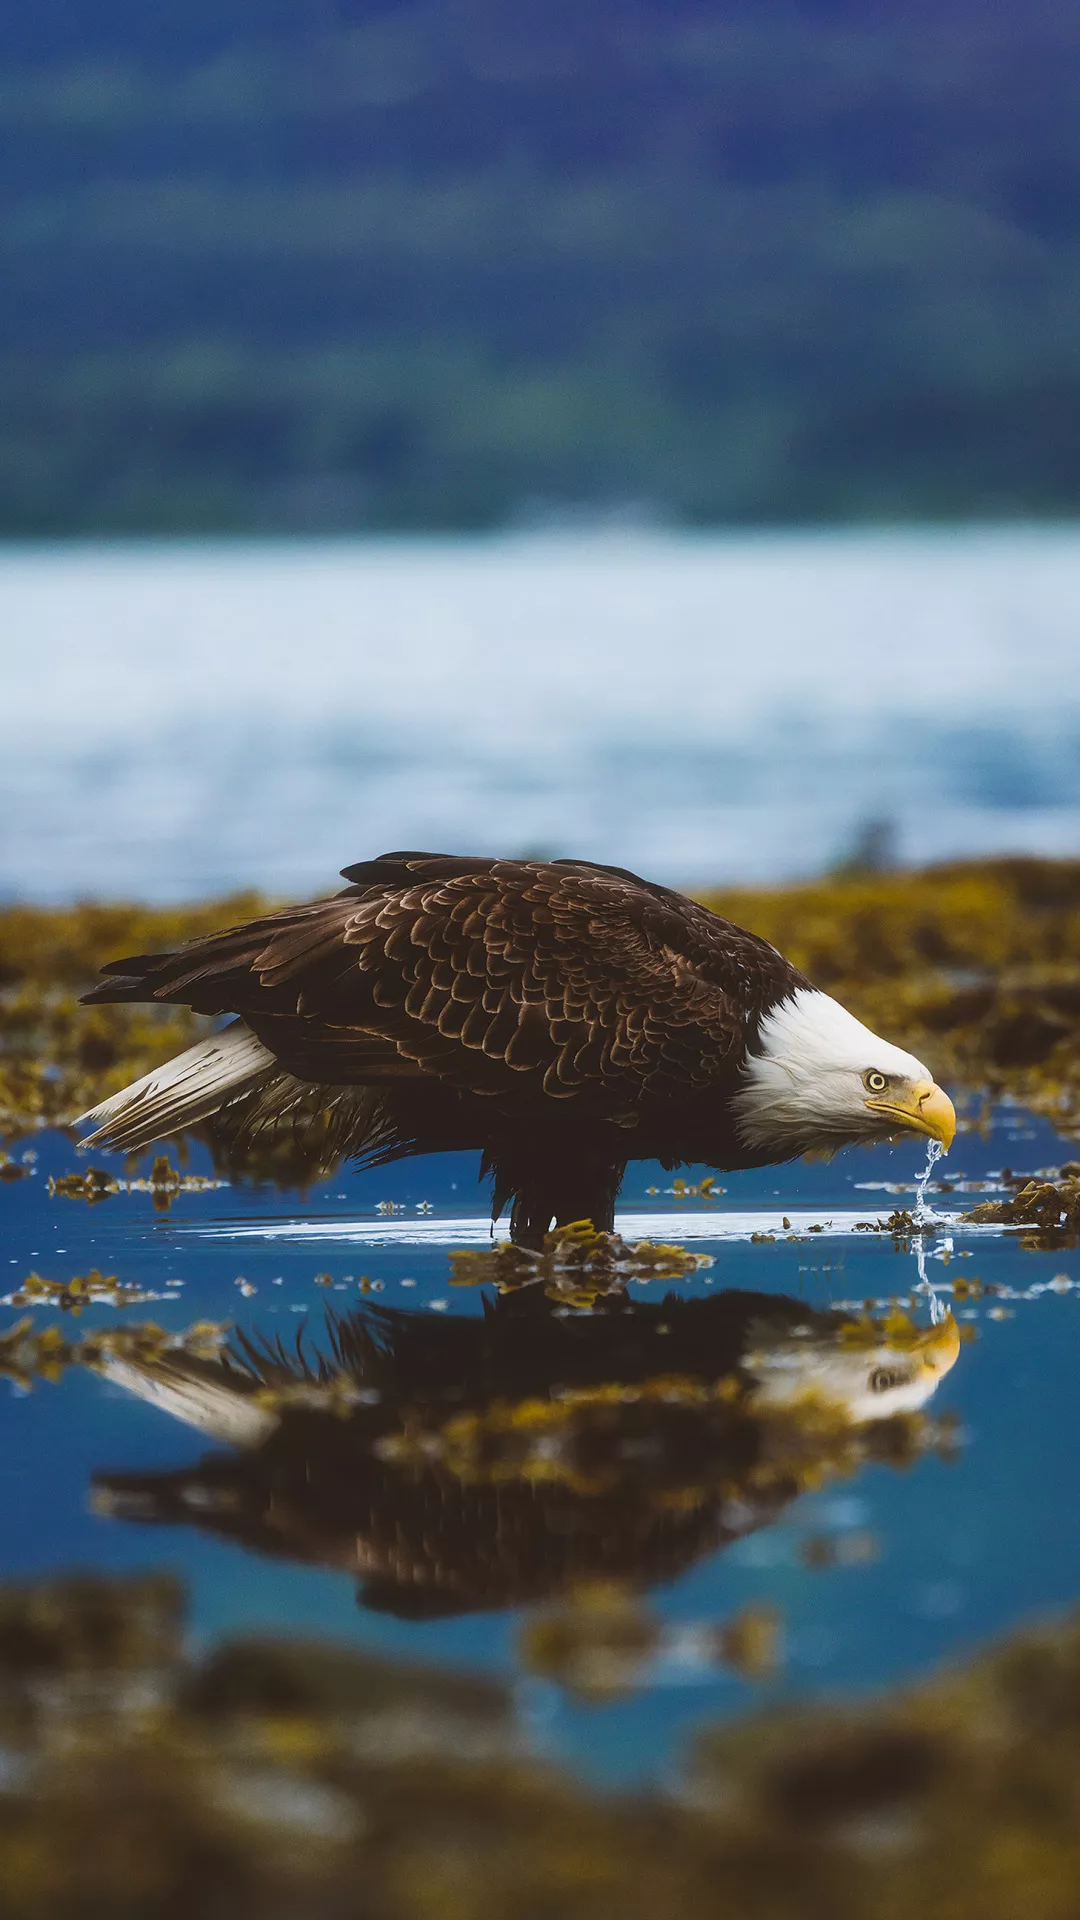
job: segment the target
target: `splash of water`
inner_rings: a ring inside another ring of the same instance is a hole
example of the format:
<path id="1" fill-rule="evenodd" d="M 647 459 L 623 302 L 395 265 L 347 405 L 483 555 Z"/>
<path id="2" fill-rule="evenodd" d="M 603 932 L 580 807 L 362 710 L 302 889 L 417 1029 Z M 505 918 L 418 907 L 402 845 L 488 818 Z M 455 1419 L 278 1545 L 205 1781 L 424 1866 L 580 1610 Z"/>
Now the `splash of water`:
<path id="1" fill-rule="evenodd" d="M 945 1154 L 945 1148 L 939 1140 L 928 1138 L 926 1164 L 917 1184 L 916 1202 L 912 1212 L 912 1221 L 917 1231 L 914 1244 L 918 1273 L 918 1280 L 915 1291 L 928 1296 L 931 1322 L 936 1325 L 944 1318 L 946 1310 L 927 1277 L 925 1240 L 922 1229 L 935 1223 L 936 1217 L 926 1198 L 927 1189 L 935 1164 Z"/>
<path id="2" fill-rule="evenodd" d="M 926 1163 L 924 1169 L 917 1182 L 916 1203 L 912 1213 L 913 1223 L 919 1227 L 933 1224 L 936 1217 L 927 1203 L 926 1196 L 927 1188 L 934 1168 L 938 1160 L 944 1156 L 945 1148 L 939 1140 L 930 1137 L 927 1142 Z"/>

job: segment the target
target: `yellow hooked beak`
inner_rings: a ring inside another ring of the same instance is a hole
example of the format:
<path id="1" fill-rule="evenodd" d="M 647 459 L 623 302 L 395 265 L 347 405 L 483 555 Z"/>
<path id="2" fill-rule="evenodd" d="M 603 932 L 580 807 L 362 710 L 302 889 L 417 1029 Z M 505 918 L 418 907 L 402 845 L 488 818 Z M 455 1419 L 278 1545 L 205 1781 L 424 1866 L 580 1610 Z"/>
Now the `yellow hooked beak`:
<path id="1" fill-rule="evenodd" d="M 868 1099 L 867 1108 L 895 1122 L 897 1126 L 937 1139 L 948 1152 L 956 1132 L 956 1117 L 953 1104 L 947 1094 L 934 1081 L 924 1080 L 914 1084 L 906 1094 L 888 1099 Z"/>
<path id="2" fill-rule="evenodd" d="M 927 1372 L 945 1374 L 953 1367 L 959 1355 L 961 1342 L 959 1330 L 953 1314 L 950 1310 L 939 1324 L 932 1327 L 918 1338 L 917 1349 L 923 1366 Z"/>

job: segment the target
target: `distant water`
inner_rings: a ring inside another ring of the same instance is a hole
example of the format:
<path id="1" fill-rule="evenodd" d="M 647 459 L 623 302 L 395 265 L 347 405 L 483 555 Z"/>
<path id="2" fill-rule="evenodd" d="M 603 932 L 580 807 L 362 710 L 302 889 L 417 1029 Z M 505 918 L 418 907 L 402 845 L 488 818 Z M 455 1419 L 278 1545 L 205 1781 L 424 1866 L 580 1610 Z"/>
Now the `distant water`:
<path id="1" fill-rule="evenodd" d="M 108 893 L 167 899 L 250 883 L 289 893 L 327 885 L 343 863 L 393 847 L 572 853 L 640 868 L 675 882 L 772 879 L 814 872 L 843 856 L 870 822 L 888 823 L 889 851 L 906 862 L 1001 850 L 1080 852 L 1080 533 L 1065 528 L 695 537 L 659 533 L 478 540 L 33 548 L 0 553 L 0 892 L 47 898 Z"/>

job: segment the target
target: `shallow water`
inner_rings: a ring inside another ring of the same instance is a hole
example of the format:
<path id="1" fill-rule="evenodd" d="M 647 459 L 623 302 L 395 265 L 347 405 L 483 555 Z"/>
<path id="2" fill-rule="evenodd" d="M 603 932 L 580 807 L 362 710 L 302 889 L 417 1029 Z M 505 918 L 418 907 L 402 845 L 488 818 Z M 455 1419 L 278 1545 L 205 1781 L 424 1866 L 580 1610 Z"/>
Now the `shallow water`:
<path id="1" fill-rule="evenodd" d="M 671 1780 L 684 1734 L 701 1719 L 777 1698 L 865 1689 L 925 1670 L 1030 1616 L 1072 1602 L 1080 1589 L 1075 1384 L 1080 1368 L 1080 1255 L 1024 1249 L 1017 1234 L 955 1223 L 952 1216 L 999 1187 L 998 1172 L 1056 1166 L 1076 1153 L 1040 1122 L 1008 1108 L 985 1135 L 964 1133 L 932 1179 L 925 1263 L 931 1286 L 968 1335 L 924 1405 L 942 1444 L 910 1459 L 844 1460 L 834 1447 L 800 1492 L 753 1474 L 663 1391 L 641 1399 L 640 1381 L 730 1368 L 733 1341 L 765 1394 L 785 1392 L 793 1349 L 776 1333 L 838 1303 L 851 1315 L 900 1297 L 928 1329 L 911 1242 L 858 1227 L 913 1204 L 923 1156 L 915 1144 L 720 1179 L 725 1192 L 675 1194 L 671 1175 L 633 1166 L 621 1199 L 620 1230 L 687 1244 L 714 1264 L 675 1284 L 630 1282 L 631 1322 L 521 1296 L 450 1285 L 449 1250 L 488 1241 L 485 1201 L 472 1156 L 448 1156 L 336 1179 L 302 1196 L 228 1188 L 178 1194 L 163 1212 L 148 1191 L 122 1192 L 95 1206 L 47 1193 L 48 1176 L 74 1168 L 71 1145 L 42 1135 L 26 1177 L 0 1187 L 6 1284 L 15 1291 L 31 1270 L 63 1281 L 96 1268 L 153 1296 L 129 1307 L 33 1308 L 34 1325 L 77 1334 L 150 1318 L 169 1328 L 227 1318 L 251 1337 L 329 1350 L 326 1313 L 389 1318 L 399 1366 L 314 1443 L 303 1410 L 270 1449 L 227 1445 L 131 1392 L 132 1379 L 73 1368 L 58 1382 L 0 1391 L 0 1461 L 5 1519 L 0 1578 L 83 1564 L 110 1571 L 167 1564 L 187 1577 L 198 1636 L 262 1629 L 314 1634 L 510 1677 L 532 1744 L 604 1780 Z M 618 1444 L 619 1497 L 586 1474 L 571 1486 L 545 1477 L 543 1449 L 497 1498 L 464 1480 L 451 1497 L 422 1451 L 354 1436 L 427 1371 L 465 1377 L 490 1330 L 483 1407 L 510 1407 L 524 1432 L 568 1383 L 632 1421 Z M 565 1594 L 573 1574 L 601 1568 L 639 1591 L 664 1628 L 656 1648 L 623 1696 L 586 1703 L 522 1658 L 521 1627 Z M 756 1679 L 711 1656 L 709 1631 L 745 1609 L 765 1606 L 782 1621 L 782 1656 L 773 1675 Z M 833 1341 L 821 1365 L 855 1367 L 861 1354 Z"/>
<path id="2" fill-rule="evenodd" d="M 204 543 L 0 551 L 0 817 L 20 824 L 0 845 L 0 896 L 179 898 L 252 885 L 289 894 L 326 890 L 343 864 L 395 847 L 579 854 L 689 885 L 806 875 L 843 856 L 870 821 L 891 822 L 894 838 L 877 851 L 909 863 L 1013 850 L 1069 855 L 1080 841 L 1080 534 L 1070 528 L 706 536 L 647 533 L 604 537 L 329 543 Z"/>

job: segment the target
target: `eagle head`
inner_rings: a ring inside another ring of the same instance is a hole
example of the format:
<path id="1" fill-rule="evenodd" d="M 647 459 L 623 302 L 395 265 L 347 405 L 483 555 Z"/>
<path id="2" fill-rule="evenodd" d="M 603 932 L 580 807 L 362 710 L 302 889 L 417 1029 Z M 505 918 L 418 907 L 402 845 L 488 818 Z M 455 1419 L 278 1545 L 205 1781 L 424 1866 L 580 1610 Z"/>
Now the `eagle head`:
<path id="1" fill-rule="evenodd" d="M 831 1152 L 844 1145 L 884 1140 L 907 1131 L 938 1141 L 947 1152 L 955 1134 L 956 1118 L 952 1102 L 918 1058 L 874 1034 L 829 995 L 801 986 L 763 1016 L 748 1052 L 741 1087 L 732 1102 L 738 1135 L 746 1149 L 779 1161 L 813 1150 Z"/>

